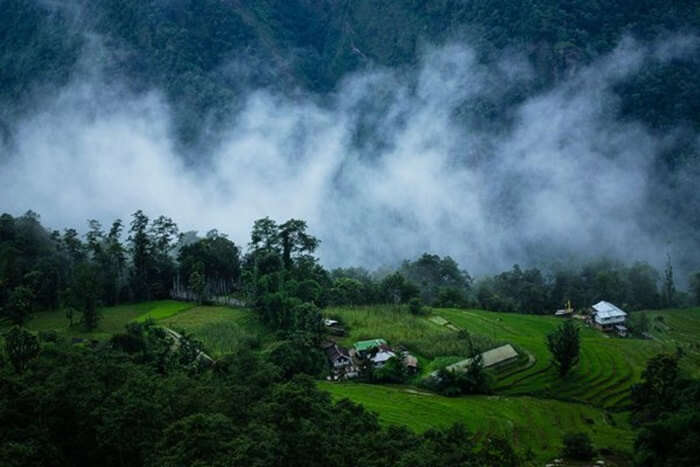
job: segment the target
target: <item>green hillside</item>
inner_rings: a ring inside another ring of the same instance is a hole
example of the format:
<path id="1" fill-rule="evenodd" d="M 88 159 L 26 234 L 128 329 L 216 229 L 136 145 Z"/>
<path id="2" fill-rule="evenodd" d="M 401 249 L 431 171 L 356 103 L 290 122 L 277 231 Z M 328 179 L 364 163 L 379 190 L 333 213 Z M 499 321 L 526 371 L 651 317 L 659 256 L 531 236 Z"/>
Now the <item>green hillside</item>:
<path id="1" fill-rule="evenodd" d="M 544 337 L 561 323 L 560 319 L 547 316 L 499 313 L 478 310 L 434 309 L 426 316 L 416 316 L 399 307 L 328 308 L 324 314 L 342 319 L 350 333 L 339 341 L 346 346 L 359 339 L 382 337 L 395 346 L 404 346 L 419 356 L 423 373 L 465 357 L 467 349 L 451 326 L 468 331 L 476 343 L 484 348 L 510 342 L 525 356 L 513 365 L 495 371 L 494 395 L 447 398 L 414 386 L 373 385 L 350 382 L 340 383 L 319 382 L 319 387 L 330 392 L 335 400 L 348 398 L 377 413 L 381 423 L 405 425 L 419 432 L 460 422 L 481 436 L 500 435 L 511 441 L 518 452 L 524 455 L 530 451 L 534 462 L 546 462 L 559 454 L 563 433 L 587 431 L 597 448 L 625 456 L 631 453 L 635 432 L 628 423 L 627 405 L 631 385 L 637 382 L 648 358 L 662 351 L 681 352 L 681 368 L 692 377 L 700 374 L 700 309 L 649 311 L 652 340 L 612 338 L 587 327 L 581 327 L 581 361 L 567 377 L 559 378 L 551 363 Z M 69 327 L 65 315 L 59 311 L 36 313 L 27 326 L 34 331 L 54 330 L 68 337 L 106 338 L 129 322 L 150 319 L 174 329 L 183 329 L 202 341 L 206 350 L 215 357 L 236 353 L 244 345 L 260 349 L 274 342 L 274 335 L 266 329 L 252 310 L 213 306 L 194 306 L 190 303 L 167 300 L 104 308 L 99 328 L 91 333 L 82 332 L 77 326 Z"/>
<path id="2" fill-rule="evenodd" d="M 588 405 L 528 397 L 477 396 L 450 398 L 413 389 L 409 387 L 385 386 L 349 383 L 341 384 L 323 382 L 319 384 L 321 388 L 330 392 L 335 399 L 349 398 L 354 401 L 362 403 L 366 408 L 379 414 L 380 421 L 386 424 L 403 424 L 417 431 L 446 426 L 456 422 L 462 422 L 472 431 L 484 436 L 495 435 L 502 436 L 513 442 L 514 448 L 522 453 L 531 448 L 537 461 L 544 462 L 557 456 L 561 449 L 561 438 L 564 432 L 588 432 L 596 447 L 619 451 L 630 452 L 635 435 L 626 421 L 626 414 L 611 414 Z"/>
<path id="3" fill-rule="evenodd" d="M 35 91 L 66 83 L 84 67 L 99 64 L 109 76 L 124 76 L 136 90 L 158 87 L 176 107 L 188 110 L 177 115 L 183 136 L 193 137 L 201 123 L 199 117 L 209 112 L 235 108 L 244 86 L 299 86 L 322 94 L 333 89 L 347 74 L 374 64 L 391 67 L 413 65 L 427 43 L 440 44 L 448 40 L 467 40 L 486 58 L 501 50 L 514 50 L 527 55 L 537 74 L 534 84 L 507 97 L 505 102 L 482 102 L 486 114 L 503 116 L 500 106 L 522 99 L 523 95 L 561 80 L 570 71 L 611 50 L 625 34 L 650 41 L 669 31 L 697 31 L 700 26 L 700 11 L 692 0 L 668 3 L 609 0 L 600 2 L 537 0 L 516 3 L 499 0 L 458 1 L 448 0 L 375 2 L 368 0 L 327 0 L 312 2 L 301 0 L 264 0 L 253 2 L 209 0 L 173 2 L 129 0 L 46 2 L 35 0 L 6 0 L 0 4 L 0 85 L 9 91 L 2 97 L 15 111 L 24 112 L 21 104 L 32 103 Z M 683 121 L 699 124 L 697 109 L 697 62 L 681 61 L 650 68 L 639 74 L 631 87 L 619 87 L 624 100 L 623 111 L 659 128 Z M 255 69 L 242 73 L 236 62 L 252 65 Z M 101 39 L 99 48 L 89 37 Z"/>
<path id="4" fill-rule="evenodd" d="M 551 363 L 551 356 L 546 345 L 546 335 L 554 330 L 562 321 L 556 317 L 494 312 L 477 310 L 435 309 L 430 316 L 443 318 L 460 329 L 467 330 L 477 347 L 485 350 L 504 343 L 514 344 L 523 356 L 518 362 L 494 373 L 496 379 L 495 390 L 498 394 L 517 395 L 529 395 L 588 403 L 602 408 L 621 409 L 627 406 L 630 387 L 638 380 L 649 358 L 662 351 L 675 352 L 677 343 L 688 353 L 682 364 L 694 376 L 700 368 L 699 348 L 692 338 L 700 333 L 700 309 L 648 312 L 654 325 L 654 339 L 613 338 L 582 325 L 581 361 L 565 378 L 561 379 Z M 361 307 L 357 308 L 333 308 L 326 311 L 327 316 L 341 317 L 349 328 L 349 335 L 341 340 L 341 344 L 348 346 L 358 340 L 378 337 L 385 338 L 390 344 L 404 346 L 417 355 L 423 366 L 423 374 L 468 356 L 466 342 L 459 339 L 457 332 L 436 324 L 428 318 L 410 315 L 407 311 L 389 307 Z M 656 321 L 655 316 L 664 316 L 664 321 Z"/>

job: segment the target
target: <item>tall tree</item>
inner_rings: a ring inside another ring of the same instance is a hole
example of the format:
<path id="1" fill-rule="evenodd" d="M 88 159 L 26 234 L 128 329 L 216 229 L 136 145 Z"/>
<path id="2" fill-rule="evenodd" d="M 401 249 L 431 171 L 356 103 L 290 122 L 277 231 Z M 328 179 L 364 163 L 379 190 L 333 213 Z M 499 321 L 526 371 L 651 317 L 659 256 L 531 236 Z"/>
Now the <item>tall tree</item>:
<path id="1" fill-rule="evenodd" d="M 307 226 L 306 221 L 295 219 L 290 219 L 279 226 L 278 231 L 279 242 L 281 246 L 283 262 L 285 269 L 290 270 L 292 266 L 292 259 L 294 254 L 313 254 L 321 241 L 306 232 Z"/>
<path id="2" fill-rule="evenodd" d="M 152 243 L 148 233 L 148 227 L 149 219 L 140 209 L 132 215 L 132 220 L 130 226 L 130 235 L 128 239 L 130 245 L 130 249 L 133 265 L 132 278 L 131 283 L 135 298 L 141 300 L 150 298 L 149 273 L 153 262 L 152 251 Z"/>
<path id="3" fill-rule="evenodd" d="M 552 354 L 555 364 L 558 368 L 560 376 L 565 376 L 578 361 L 580 350 L 580 342 L 579 329 L 572 321 L 567 320 L 554 331 L 547 336 L 547 344 L 549 349 Z"/>
<path id="4" fill-rule="evenodd" d="M 666 267 L 664 271 L 664 275 L 663 296 L 664 306 L 669 307 L 673 307 L 675 304 L 675 299 L 676 291 L 673 274 L 673 269 L 671 261 L 670 255 L 667 255 Z"/>

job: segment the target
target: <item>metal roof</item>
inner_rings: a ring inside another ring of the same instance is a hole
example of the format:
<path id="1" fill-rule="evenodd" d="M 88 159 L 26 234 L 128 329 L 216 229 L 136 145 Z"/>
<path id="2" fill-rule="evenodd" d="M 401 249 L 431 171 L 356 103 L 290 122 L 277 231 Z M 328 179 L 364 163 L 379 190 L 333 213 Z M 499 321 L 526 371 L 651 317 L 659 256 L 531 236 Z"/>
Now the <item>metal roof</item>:
<path id="1" fill-rule="evenodd" d="M 518 354 L 510 343 L 502 346 L 486 351 L 481 354 L 483 367 L 488 367 L 516 358 Z M 469 358 L 446 367 L 447 370 L 452 371 L 465 371 L 467 367 L 471 364 L 472 360 L 473 359 Z M 437 370 L 430 374 L 433 376 L 437 376 L 439 372 Z"/>
<path id="2" fill-rule="evenodd" d="M 358 341 L 353 344 L 354 348 L 359 352 L 368 350 L 372 348 L 381 346 L 382 345 L 386 345 L 386 341 L 383 339 L 369 339 L 371 340 Z"/>
<path id="3" fill-rule="evenodd" d="M 624 311 L 612 304 L 605 301 L 601 301 L 591 307 L 596 311 L 596 316 L 601 319 L 608 318 L 619 317 L 623 317 L 627 315 Z"/>

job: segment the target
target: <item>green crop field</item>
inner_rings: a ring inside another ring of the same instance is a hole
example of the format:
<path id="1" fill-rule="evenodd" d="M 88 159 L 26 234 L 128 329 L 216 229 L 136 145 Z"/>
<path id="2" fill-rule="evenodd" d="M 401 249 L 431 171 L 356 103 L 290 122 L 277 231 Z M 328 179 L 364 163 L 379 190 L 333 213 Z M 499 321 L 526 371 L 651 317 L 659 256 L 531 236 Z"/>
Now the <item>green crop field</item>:
<path id="1" fill-rule="evenodd" d="M 647 312 L 650 319 L 650 333 L 653 338 L 662 341 L 671 350 L 677 348 L 681 349 L 683 356 L 680 363 L 682 368 L 694 378 L 700 378 L 700 307 L 686 310 L 664 310 Z"/>
<path id="2" fill-rule="evenodd" d="M 579 364 L 564 379 L 560 378 L 551 363 L 551 358 L 545 342 L 546 335 L 560 324 L 560 319 L 546 316 L 498 313 L 475 310 L 436 310 L 436 314 L 471 332 L 514 343 L 535 357 L 537 363 L 523 371 L 505 372 L 499 375 L 495 391 L 504 394 L 528 394 L 589 403 L 600 407 L 619 408 L 627 404 L 631 385 L 638 381 L 648 359 L 659 352 L 666 351 L 674 352 L 676 339 L 683 339 L 682 329 L 689 329 L 690 336 L 695 325 L 700 327 L 700 313 L 697 309 L 666 312 L 649 312 L 651 316 L 660 313 L 678 321 L 677 326 L 673 326 L 653 340 L 611 337 L 585 326 L 581 328 L 581 355 Z M 685 365 L 698 369 L 697 365 L 688 365 L 688 359 L 684 359 Z M 695 347 L 692 355 L 697 358 L 697 347 Z M 686 348 L 692 344 L 687 339 Z"/>
<path id="3" fill-rule="evenodd" d="M 202 306 L 193 308 L 157 322 L 173 329 L 183 329 L 193 335 L 202 342 L 207 352 L 216 357 L 229 353 L 235 353 L 243 342 L 247 340 L 262 345 L 268 342 L 272 338 L 262 324 L 255 313 L 247 309 L 239 309 L 227 307 L 209 306 Z"/>
<path id="4" fill-rule="evenodd" d="M 401 307 L 377 307 L 333 308 L 326 310 L 325 315 L 342 319 L 350 333 L 339 342 L 347 346 L 358 340 L 373 338 L 385 338 L 392 346 L 402 345 L 416 354 L 423 366 L 422 374 L 464 358 L 469 350 L 465 341 L 458 338 L 458 333 L 448 328 L 447 323 L 468 331 L 477 347 L 484 349 L 511 342 L 523 354 L 518 363 L 495 372 L 496 379 L 495 390 L 497 394 L 514 395 L 529 395 L 588 403 L 602 408 L 623 409 L 629 402 L 629 392 L 632 385 L 638 381 L 649 357 L 663 351 L 675 352 L 677 346 L 685 350 L 681 365 L 692 375 L 697 375 L 700 370 L 700 345 L 696 336 L 700 336 L 700 309 L 675 310 L 647 312 L 651 322 L 653 339 L 615 338 L 581 324 L 581 356 L 579 364 L 564 378 L 560 378 L 551 363 L 551 356 L 546 345 L 546 336 L 562 323 L 562 319 L 549 316 L 502 313 L 477 310 L 435 309 L 426 317 L 412 315 Z"/>
<path id="5" fill-rule="evenodd" d="M 70 337 L 76 337 L 100 339 L 109 338 L 112 334 L 123 331 L 126 324 L 131 321 L 143 321 L 149 317 L 156 319 L 167 316 L 171 316 L 177 313 L 192 307 L 191 303 L 168 300 L 155 301 L 109 307 L 105 307 L 101 309 L 102 318 L 97 329 L 91 332 L 85 332 L 77 322 L 80 316 L 74 317 L 74 325 L 70 327 L 64 311 L 59 310 L 36 312 L 27 324 L 27 328 L 33 331 L 39 331 L 54 330 L 63 335 Z"/>
<path id="6" fill-rule="evenodd" d="M 524 396 L 474 396 L 449 398 L 402 386 L 386 386 L 352 383 L 333 383 L 323 382 L 318 385 L 331 393 L 334 399 L 348 398 L 363 405 L 368 409 L 377 413 L 381 422 L 387 424 L 403 424 L 419 432 L 434 427 L 446 426 L 459 421 L 480 436 L 497 435 L 505 437 L 513 443 L 514 448 L 522 454 L 530 448 L 535 455 L 535 461 L 544 462 L 560 454 L 562 435 L 567 432 L 588 432 L 596 448 L 607 448 L 613 451 L 630 452 L 635 435 L 627 423 L 625 414 L 612 414 L 588 405 Z"/>

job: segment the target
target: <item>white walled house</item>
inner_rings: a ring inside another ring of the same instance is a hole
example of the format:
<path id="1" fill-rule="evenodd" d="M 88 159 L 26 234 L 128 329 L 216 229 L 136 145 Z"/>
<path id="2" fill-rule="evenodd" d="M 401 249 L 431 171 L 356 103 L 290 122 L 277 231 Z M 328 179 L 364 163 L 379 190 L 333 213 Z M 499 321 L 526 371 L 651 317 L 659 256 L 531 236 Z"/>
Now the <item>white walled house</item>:
<path id="1" fill-rule="evenodd" d="M 591 307 L 593 308 L 593 322 L 596 327 L 604 331 L 616 331 L 622 335 L 626 334 L 626 329 L 624 325 L 626 319 L 627 313 L 611 303 L 605 301 L 601 301 Z"/>

